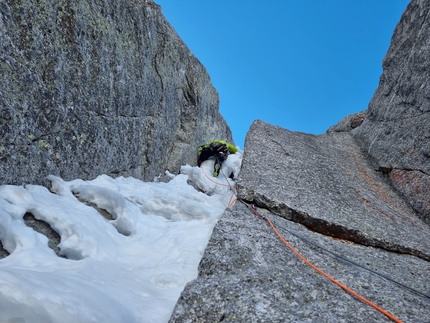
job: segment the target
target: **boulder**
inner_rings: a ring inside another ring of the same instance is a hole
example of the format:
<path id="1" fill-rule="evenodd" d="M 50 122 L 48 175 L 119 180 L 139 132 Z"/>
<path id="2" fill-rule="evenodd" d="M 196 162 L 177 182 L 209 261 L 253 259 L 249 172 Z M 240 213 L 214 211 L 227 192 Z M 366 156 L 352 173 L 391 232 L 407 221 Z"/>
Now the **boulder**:
<path id="1" fill-rule="evenodd" d="M 113 176 L 133 176 L 140 179 L 151 180 L 167 169 L 173 173 L 178 173 L 181 165 L 196 163 L 196 147 L 215 137 L 232 141 L 231 131 L 219 111 L 219 97 L 204 67 L 182 41 L 164 17 L 160 7 L 151 0 L 128 1 L 124 0 L 101 0 L 17 1 L 5 0 L 0 3 L 0 144 L 0 184 L 47 184 L 46 175 L 53 174 L 68 180 L 77 178 L 91 179 L 101 174 Z"/>

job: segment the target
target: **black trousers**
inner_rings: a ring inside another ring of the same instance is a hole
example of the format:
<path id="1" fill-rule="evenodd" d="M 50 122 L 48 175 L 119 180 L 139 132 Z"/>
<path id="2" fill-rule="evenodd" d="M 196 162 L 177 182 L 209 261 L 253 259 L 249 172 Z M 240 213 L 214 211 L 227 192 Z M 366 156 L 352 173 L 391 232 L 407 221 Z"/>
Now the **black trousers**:
<path id="1" fill-rule="evenodd" d="M 200 154 L 198 160 L 198 165 L 200 168 L 201 163 L 210 158 L 210 157 L 214 157 L 216 158 L 214 168 L 214 170 L 219 169 L 221 169 L 222 165 L 222 164 L 228 156 L 225 155 L 227 154 L 218 154 L 213 151 L 210 149 L 203 149 Z M 219 167 L 216 167 L 216 165 L 219 165 Z"/>

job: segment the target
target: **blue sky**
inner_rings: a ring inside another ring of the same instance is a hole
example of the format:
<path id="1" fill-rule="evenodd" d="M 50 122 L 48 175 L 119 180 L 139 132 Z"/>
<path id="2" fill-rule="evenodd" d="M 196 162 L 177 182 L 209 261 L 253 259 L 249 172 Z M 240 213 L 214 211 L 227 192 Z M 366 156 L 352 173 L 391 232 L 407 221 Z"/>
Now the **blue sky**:
<path id="1" fill-rule="evenodd" d="M 193 0 L 154 0 L 162 7 L 164 15 L 189 48 L 207 69 L 213 84 L 220 94 L 220 111 L 231 128 L 236 145 L 244 148 L 245 136 L 252 122 L 257 119 L 291 130 L 317 134 L 323 133 L 346 115 L 367 109 L 368 104 L 378 84 L 382 70 L 381 63 L 388 49 L 393 31 L 410 0 L 270 0 L 266 1 L 224 0 L 215 1 Z"/>

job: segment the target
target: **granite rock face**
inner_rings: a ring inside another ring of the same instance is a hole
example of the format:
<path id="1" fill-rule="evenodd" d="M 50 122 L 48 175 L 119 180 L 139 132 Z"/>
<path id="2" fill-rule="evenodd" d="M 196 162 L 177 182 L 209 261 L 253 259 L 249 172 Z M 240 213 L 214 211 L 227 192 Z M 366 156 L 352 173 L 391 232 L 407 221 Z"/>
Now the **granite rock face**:
<path id="1" fill-rule="evenodd" d="M 199 267 L 199 276 L 184 289 L 169 322 L 392 322 L 389 318 L 341 289 L 307 265 L 278 238 L 267 222 L 253 213 L 245 203 L 256 206 L 259 213 L 272 221 L 284 238 L 312 263 L 351 289 L 405 322 L 430 322 L 430 128 L 430 72 L 428 65 L 430 58 L 430 1 L 412 0 L 395 30 L 388 53 L 383 62 L 383 73 L 378 87 L 367 110 L 346 117 L 322 135 L 318 136 L 289 131 L 257 120 L 252 125 L 246 138 L 242 168 L 237 185 L 237 195 L 244 203 L 238 202 L 222 216 L 215 228 Z"/>
<path id="2" fill-rule="evenodd" d="M 366 116 L 366 111 L 363 111 L 349 115 L 345 117 L 335 125 L 330 127 L 327 131 L 328 133 L 333 132 L 346 132 L 356 128 L 360 126 L 363 122 Z"/>
<path id="3" fill-rule="evenodd" d="M 420 215 L 430 225 L 430 80 L 430 45 L 429 41 L 430 29 L 430 2 L 425 0 L 413 0 L 408 6 L 396 28 L 388 51 L 383 61 L 383 72 L 381 76 L 379 85 L 369 105 L 365 119 L 360 127 L 351 131 L 364 150 L 374 159 L 375 167 L 388 174 L 393 185 L 404 198 Z"/>
<path id="4" fill-rule="evenodd" d="M 279 240 L 265 221 L 255 216 L 242 203 L 237 203 L 234 208 L 225 212 L 215 228 L 199 267 L 199 278 L 188 284 L 182 293 L 169 322 L 194 323 L 225 322 L 352 322 L 393 322 L 384 315 L 345 292 L 308 266 L 295 255 Z M 311 262 L 339 281 L 405 322 L 427 323 L 430 319 L 429 300 L 394 283 L 342 259 L 339 255 L 370 269 L 411 287 L 429 293 L 428 262 L 410 255 L 396 255 L 379 248 L 367 247 L 328 237 L 309 230 L 301 225 L 269 213 L 262 213 L 272 220 L 277 228 L 294 247 Z M 325 250 L 316 246 L 323 246 Z"/>
<path id="5" fill-rule="evenodd" d="M 76 178 L 90 179 L 101 174 L 129 176 L 149 180 L 168 169 L 173 173 L 179 172 L 180 165 L 196 163 L 196 147 L 210 139 L 218 137 L 232 141 L 231 131 L 218 110 L 219 98 L 205 69 L 185 45 L 165 19 L 159 6 L 150 0 L 90 0 L 78 1 L 66 0 L 52 1 L 0 0 L 0 184 L 47 184 L 46 175 L 53 174 L 68 180 Z"/>
<path id="6" fill-rule="evenodd" d="M 286 219 L 301 223 L 317 232 L 365 245 L 378 247 L 395 252 L 412 254 L 430 261 L 430 245 L 426 242 L 430 237 L 430 229 L 398 195 L 381 173 L 376 172 L 349 133 L 340 133 L 326 134 L 318 136 L 289 131 L 257 120 L 251 127 L 247 137 L 244 159 L 240 180 L 237 184 L 238 195 L 243 199 L 257 204 Z"/>
<path id="7" fill-rule="evenodd" d="M 260 214 L 268 217 L 291 244 L 310 261 L 336 279 L 405 322 L 430 322 L 430 282 L 428 273 L 430 260 L 430 228 L 398 194 L 390 184 L 387 175 L 377 172 L 349 132 L 334 132 L 318 136 L 290 131 L 255 120 L 247 135 L 241 171 L 236 193 L 243 201 L 258 206 Z M 198 278 L 186 286 L 169 322 L 390 322 L 387 317 L 344 291 L 309 267 L 281 242 L 266 222 L 255 215 L 243 203 L 237 202 L 233 208 L 226 211 L 217 224 L 200 264 Z M 408 287 L 425 294 L 424 296 L 409 289 Z M 363 267 L 352 265 L 349 260 Z M 387 280 L 378 273 L 395 281 Z"/>

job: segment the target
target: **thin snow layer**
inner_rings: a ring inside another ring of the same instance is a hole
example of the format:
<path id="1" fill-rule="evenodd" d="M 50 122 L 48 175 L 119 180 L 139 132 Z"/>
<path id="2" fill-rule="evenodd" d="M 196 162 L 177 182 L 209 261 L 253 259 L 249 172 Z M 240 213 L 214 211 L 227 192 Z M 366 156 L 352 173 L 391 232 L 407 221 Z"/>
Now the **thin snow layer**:
<path id="1" fill-rule="evenodd" d="M 202 168 L 183 166 L 179 176 L 170 175 L 170 182 L 143 182 L 134 178 L 112 178 L 104 174 L 91 181 L 75 180 L 67 182 L 58 177 L 49 176 L 52 186 L 51 191 L 41 186 L 31 185 L 21 186 L 0 186 L 0 239 L 10 255 L 0 261 L 0 322 L 64 322 L 116 322 L 120 323 L 143 322 L 167 322 L 178 298 L 186 283 L 197 277 L 197 268 L 215 224 L 227 206 L 232 194 L 230 186 L 235 184 L 226 174 L 238 174 L 242 157 L 242 150 L 230 156 L 222 167 L 225 173 L 216 178 L 212 177 L 213 159 L 203 163 Z M 24 224 L 23 217 L 26 212 L 33 214 L 35 218 L 47 222 L 61 236 L 60 253 L 67 258 L 58 257 L 47 245 L 48 238 Z M 105 219 L 94 206 L 111 214 L 111 220 Z"/>

